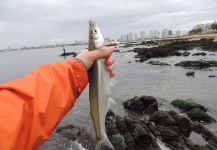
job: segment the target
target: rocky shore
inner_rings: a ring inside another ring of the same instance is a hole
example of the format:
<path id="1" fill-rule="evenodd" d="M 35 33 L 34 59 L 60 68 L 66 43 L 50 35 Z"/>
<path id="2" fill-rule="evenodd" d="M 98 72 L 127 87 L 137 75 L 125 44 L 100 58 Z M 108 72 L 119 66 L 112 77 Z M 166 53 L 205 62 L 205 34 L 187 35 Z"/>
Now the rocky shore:
<path id="1" fill-rule="evenodd" d="M 190 55 L 190 53 L 186 51 L 196 48 L 200 49 L 204 51 L 216 52 L 217 50 L 217 42 L 212 39 L 202 39 L 194 41 L 190 41 L 182 39 L 183 40 L 178 40 L 172 41 L 166 44 L 162 44 L 157 47 L 147 48 L 134 48 L 134 50 L 133 50 L 136 54 L 135 58 L 139 58 L 139 62 L 143 62 L 151 58 L 165 57 L 172 56 L 186 56 Z M 204 56 L 207 54 L 204 52 L 200 53 L 196 53 L 192 55 L 194 56 L 198 56 L 200 55 Z M 185 52 L 180 52 L 180 51 L 184 51 Z"/>
<path id="2" fill-rule="evenodd" d="M 111 142 L 114 146 L 116 150 L 161 150 L 162 147 L 173 150 L 181 150 L 185 149 L 196 150 L 217 150 L 217 136 L 201 124 L 201 122 L 216 122 L 215 119 L 205 113 L 209 110 L 204 106 L 191 101 L 179 100 L 175 100 L 171 102 L 172 106 L 179 108 L 180 111 L 175 111 L 171 110 L 165 111 L 159 110 L 158 106 L 158 102 L 156 98 L 151 96 L 144 96 L 146 95 L 140 97 L 136 96 L 124 102 L 123 106 L 126 112 L 125 116 L 120 116 L 112 111 L 111 110 L 107 113 L 106 120 L 106 131 L 109 138 Z M 78 140 L 86 149 L 93 150 L 95 145 L 95 141 L 93 137 L 84 129 L 71 125 L 57 129 L 57 133 L 66 138 L 73 141 Z M 195 136 L 199 137 L 204 141 L 198 141 L 198 143 L 194 143 L 191 139 Z M 195 116 L 190 113 L 193 112 L 199 117 L 195 120 Z M 185 113 L 187 117 L 179 114 L 178 112 Z"/>

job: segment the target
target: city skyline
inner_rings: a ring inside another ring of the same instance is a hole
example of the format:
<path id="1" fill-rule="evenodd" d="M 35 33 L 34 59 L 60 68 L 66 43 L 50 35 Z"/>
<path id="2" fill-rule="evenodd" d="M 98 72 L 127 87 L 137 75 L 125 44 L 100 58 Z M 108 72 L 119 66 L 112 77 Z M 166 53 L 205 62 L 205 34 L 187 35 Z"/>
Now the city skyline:
<path id="1" fill-rule="evenodd" d="M 88 21 L 91 19 L 96 21 L 105 37 L 116 37 L 129 31 L 139 31 L 145 29 L 149 30 L 154 29 L 162 30 L 166 27 L 169 29 L 191 29 L 194 25 L 215 20 L 216 20 L 217 8 L 217 0 L 163 0 L 165 1 L 159 0 L 148 1 L 138 0 L 133 1 L 127 0 L 112 0 L 108 1 L 94 0 L 83 0 L 82 2 L 77 0 L 1 0 L 0 10 L 1 8 L 0 33 L 0 49 L 7 48 L 8 46 L 15 47 L 21 47 L 27 45 L 37 45 L 62 42 L 70 42 L 76 40 L 87 40 L 88 36 Z"/>

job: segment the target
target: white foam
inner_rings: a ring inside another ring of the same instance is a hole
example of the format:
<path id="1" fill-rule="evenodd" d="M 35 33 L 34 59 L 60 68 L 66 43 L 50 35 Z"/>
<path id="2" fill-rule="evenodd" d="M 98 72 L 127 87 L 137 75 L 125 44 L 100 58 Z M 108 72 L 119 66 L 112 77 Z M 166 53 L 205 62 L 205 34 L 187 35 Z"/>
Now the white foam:
<path id="1" fill-rule="evenodd" d="M 170 148 L 166 147 L 166 146 L 161 140 L 157 139 L 156 139 L 159 146 L 162 150 L 172 150 Z"/>
<path id="2" fill-rule="evenodd" d="M 83 147 L 82 146 L 79 142 L 78 144 L 78 141 L 71 141 L 71 145 L 70 148 L 67 149 L 72 150 L 88 150 Z"/>

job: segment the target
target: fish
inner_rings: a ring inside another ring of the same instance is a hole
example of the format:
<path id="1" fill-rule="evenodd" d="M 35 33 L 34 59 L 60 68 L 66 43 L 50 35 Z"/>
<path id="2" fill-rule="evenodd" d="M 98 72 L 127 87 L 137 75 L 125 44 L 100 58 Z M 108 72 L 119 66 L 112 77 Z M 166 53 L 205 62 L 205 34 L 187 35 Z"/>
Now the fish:
<path id="1" fill-rule="evenodd" d="M 108 107 L 110 99 L 110 78 L 109 74 L 106 69 L 104 63 L 105 59 L 103 58 L 94 62 L 88 74 L 89 74 L 89 92 L 90 108 L 90 112 L 94 127 L 96 135 L 96 150 L 114 150 L 113 146 L 109 140 L 105 130 L 106 130 L 105 125 L 105 120 L 108 109 Z M 91 51 L 98 49 L 104 46 L 104 39 L 101 32 L 96 23 L 96 22 L 90 20 L 89 23 L 89 37 L 88 50 Z"/>

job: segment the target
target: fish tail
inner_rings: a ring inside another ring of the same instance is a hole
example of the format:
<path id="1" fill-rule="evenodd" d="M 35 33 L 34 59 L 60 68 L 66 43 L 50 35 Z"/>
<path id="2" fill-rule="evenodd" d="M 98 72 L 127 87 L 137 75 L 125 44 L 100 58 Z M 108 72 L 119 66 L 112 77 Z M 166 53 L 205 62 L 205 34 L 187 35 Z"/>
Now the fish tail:
<path id="1" fill-rule="evenodd" d="M 112 144 L 111 143 L 108 138 L 105 138 L 101 140 L 96 143 L 96 150 L 115 150 Z"/>

